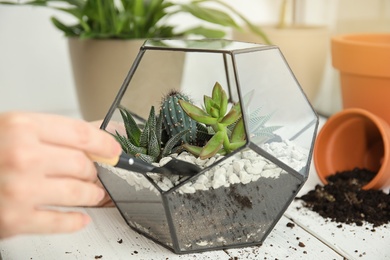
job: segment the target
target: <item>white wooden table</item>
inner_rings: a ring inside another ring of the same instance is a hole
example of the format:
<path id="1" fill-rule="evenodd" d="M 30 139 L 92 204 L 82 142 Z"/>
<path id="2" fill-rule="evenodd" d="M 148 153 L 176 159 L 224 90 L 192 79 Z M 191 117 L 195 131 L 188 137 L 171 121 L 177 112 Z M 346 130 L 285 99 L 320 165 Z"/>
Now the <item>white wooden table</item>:
<path id="1" fill-rule="evenodd" d="M 137 233 L 127 226 L 116 208 L 80 208 L 76 209 L 87 213 L 92 217 L 93 221 L 86 229 L 72 234 L 50 235 L 32 235 L 20 236 L 0 241 L 0 252 L 3 260 L 36 259 L 42 260 L 63 259 L 112 259 L 116 260 L 125 259 L 160 260 L 189 259 L 233 260 L 246 259 L 330 259 L 352 259 L 373 260 L 390 259 L 390 224 L 373 229 L 371 225 L 367 224 L 359 227 L 354 225 L 341 225 L 324 219 L 317 214 L 303 207 L 300 201 L 293 201 L 283 216 L 262 245 L 253 247 L 214 251 L 196 254 L 177 255 Z M 308 180 L 298 195 L 305 194 L 320 182 L 312 164 Z"/>
<path id="2" fill-rule="evenodd" d="M 120 215 L 116 208 L 79 208 L 78 210 L 89 213 L 93 221 L 86 229 L 72 234 L 50 235 L 36 235 L 20 236 L 0 241 L 1 255 L 4 260 L 35 259 L 147 259 L 153 260 L 196 259 L 224 259 L 228 260 L 237 259 L 362 259 L 378 260 L 383 259 L 390 259 L 390 225 L 375 228 L 375 232 L 369 224 L 360 227 L 353 225 L 344 225 L 338 228 L 339 224 L 325 220 L 316 213 L 302 207 L 298 200 L 293 202 L 263 244 L 260 246 L 235 249 L 214 251 L 197 254 L 177 255 L 151 241 L 129 228 Z M 314 187 L 319 181 L 312 166 L 310 177 L 299 194 L 303 194 Z M 294 227 L 288 227 L 286 223 L 294 223 Z"/>

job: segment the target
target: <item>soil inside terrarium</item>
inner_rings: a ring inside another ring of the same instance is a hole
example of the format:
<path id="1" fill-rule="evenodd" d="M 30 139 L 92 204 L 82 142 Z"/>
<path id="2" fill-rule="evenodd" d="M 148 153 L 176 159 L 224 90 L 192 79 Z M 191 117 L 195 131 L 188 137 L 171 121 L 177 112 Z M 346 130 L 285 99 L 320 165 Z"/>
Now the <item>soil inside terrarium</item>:
<path id="1" fill-rule="evenodd" d="M 315 189 L 310 191 L 306 194 L 295 199 L 304 201 L 303 205 L 320 214 L 322 217 L 331 219 L 333 221 L 341 223 L 350 224 L 354 223 L 361 227 L 365 222 L 373 224 L 374 227 L 383 225 L 390 221 L 390 194 L 387 194 L 381 190 L 363 190 L 362 187 L 372 179 L 377 174 L 366 169 L 355 168 L 351 171 L 339 172 L 327 178 L 328 184 L 324 185 L 316 185 Z"/>

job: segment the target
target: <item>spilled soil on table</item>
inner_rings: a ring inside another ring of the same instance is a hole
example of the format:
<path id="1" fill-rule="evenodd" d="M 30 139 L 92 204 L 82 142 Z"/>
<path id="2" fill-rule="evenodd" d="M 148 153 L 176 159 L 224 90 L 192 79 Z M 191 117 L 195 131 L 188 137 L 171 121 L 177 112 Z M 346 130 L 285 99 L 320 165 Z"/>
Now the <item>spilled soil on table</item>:
<path id="1" fill-rule="evenodd" d="M 372 179 L 376 173 L 365 169 L 357 168 L 351 171 L 339 172 L 327 178 L 328 184 L 324 185 L 316 185 L 315 189 L 310 191 L 306 194 L 295 199 L 304 200 L 304 206 L 320 214 L 322 217 L 331 219 L 332 221 L 349 224 L 354 223 L 360 227 L 365 222 L 371 223 L 374 227 L 389 223 L 390 221 L 390 194 L 387 194 L 380 190 L 363 190 L 362 187 Z"/>

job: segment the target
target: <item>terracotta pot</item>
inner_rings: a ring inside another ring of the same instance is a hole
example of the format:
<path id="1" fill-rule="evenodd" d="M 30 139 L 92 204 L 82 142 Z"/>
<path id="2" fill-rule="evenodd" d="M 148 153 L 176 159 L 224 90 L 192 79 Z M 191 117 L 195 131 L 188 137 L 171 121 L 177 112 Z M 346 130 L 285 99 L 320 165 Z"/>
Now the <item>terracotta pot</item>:
<path id="1" fill-rule="evenodd" d="M 314 162 L 317 173 L 321 181 L 325 184 L 327 183 L 326 178 L 331 175 L 341 171 L 351 170 L 356 167 L 365 168 L 377 172 L 376 176 L 367 184 L 362 188 L 367 189 L 379 189 L 390 185 L 390 127 L 385 121 L 372 113 L 366 110 L 355 108 L 346 109 L 330 117 L 319 132 L 314 148 Z"/>
<path id="2" fill-rule="evenodd" d="M 144 41 L 145 40 L 81 40 L 77 38 L 69 38 L 68 43 L 79 105 L 82 116 L 85 120 L 91 121 L 104 118 L 109 108 L 116 96 Z M 143 71 L 138 79 L 133 80 L 134 84 L 129 92 L 129 100 L 124 100 L 128 109 L 147 119 L 151 105 L 158 107 L 162 96 L 173 88 L 179 88 L 181 83 L 182 73 L 178 72 L 174 73 L 166 73 L 181 67 L 184 61 L 184 55 L 167 56 L 162 54 L 156 59 L 152 60 L 144 59 L 147 63 L 144 67 L 149 69 Z M 147 99 L 136 98 L 147 93 Z M 165 74 L 169 74 L 169 78 L 166 78 Z M 146 84 L 145 78 L 149 79 Z"/>
<path id="3" fill-rule="evenodd" d="M 328 28 L 323 26 L 299 26 L 283 28 L 278 28 L 275 26 L 259 26 L 265 33 L 273 44 L 279 47 L 310 102 L 313 104 L 315 100 L 319 90 L 325 67 L 329 46 L 330 33 Z M 252 42 L 258 42 L 262 43 L 263 41 L 259 36 L 245 30 L 245 33 L 234 29 L 232 38 L 239 41 Z"/>
<path id="4" fill-rule="evenodd" d="M 332 65 L 340 71 L 341 88 L 343 108 L 362 108 L 374 113 L 386 121 L 390 125 L 390 104 L 389 100 L 390 94 L 390 34 L 351 34 L 332 37 L 331 41 L 332 55 Z"/>

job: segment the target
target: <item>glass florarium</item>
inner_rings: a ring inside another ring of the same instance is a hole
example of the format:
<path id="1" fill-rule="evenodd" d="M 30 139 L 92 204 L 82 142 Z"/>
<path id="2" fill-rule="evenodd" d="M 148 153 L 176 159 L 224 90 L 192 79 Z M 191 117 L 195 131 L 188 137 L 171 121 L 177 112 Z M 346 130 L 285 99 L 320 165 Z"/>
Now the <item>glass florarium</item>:
<path id="1" fill-rule="evenodd" d="M 122 145 L 124 151 L 133 157 L 156 166 L 163 166 L 168 160 L 182 160 L 199 167 L 193 175 L 183 174 L 185 166 L 172 173 L 148 173 L 142 174 L 98 163 L 99 176 L 128 225 L 147 237 L 177 253 L 185 253 L 254 245 L 262 242 L 273 228 L 308 177 L 312 152 L 318 124 L 318 118 L 295 78 L 278 47 L 225 40 L 147 40 L 142 47 L 102 124 L 102 128 L 114 135 Z"/>

